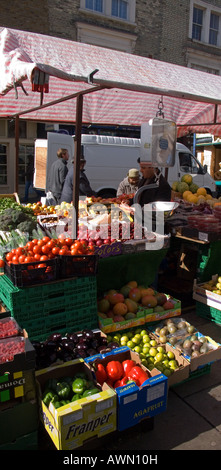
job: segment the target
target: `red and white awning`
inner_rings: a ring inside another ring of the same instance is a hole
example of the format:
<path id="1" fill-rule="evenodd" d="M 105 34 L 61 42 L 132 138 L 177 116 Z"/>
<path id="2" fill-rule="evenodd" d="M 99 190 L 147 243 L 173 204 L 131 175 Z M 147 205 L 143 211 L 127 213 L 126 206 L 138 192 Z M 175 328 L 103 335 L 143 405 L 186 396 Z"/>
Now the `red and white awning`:
<path id="1" fill-rule="evenodd" d="M 37 70 L 49 75 L 49 93 L 44 94 L 44 105 L 64 98 L 84 90 L 93 89 L 98 86 L 106 87 L 84 96 L 82 123 L 95 124 L 138 126 L 156 116 L 159 101 L 163 96 L 164 114 L 166 119 L 174 120 L 178 127 L 178 136 L 184 135 L 190 132 L 209 132 L 221 136 L 221 77 L 184 67 L 118 51 L 24 31 L 0 28 L 0 117 L 9 117 L 20 113 L 22 118 L 40 121 L 75 123 L 76 117 L 76 99 L 68 99 L 62 102 L 58 102 L 52 106 L 34 110 L 40 103 L 39 93 L 33 92 L 33 73 Z M 30 109 L 34 111 L 27 114 L 21 113 Z"/>

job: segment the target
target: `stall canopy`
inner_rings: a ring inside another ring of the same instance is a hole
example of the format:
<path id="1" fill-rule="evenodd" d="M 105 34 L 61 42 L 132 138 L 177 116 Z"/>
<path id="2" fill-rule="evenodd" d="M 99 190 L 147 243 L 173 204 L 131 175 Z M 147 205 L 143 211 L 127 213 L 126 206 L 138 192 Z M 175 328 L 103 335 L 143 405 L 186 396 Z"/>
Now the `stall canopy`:
<path id="1" fill-rule="evenodd" d="M 10 118 L 17 115 L 21 118 L 47 122 L 76 123 L 76 97 L 79 92 L 94 91 L 84 95 L 82 115 L 82 123 L 88 124 L 140 126 L 144 122 L 156 116 L 160 99 L 163 101 L 164 118 L 175 121 L 178 127 L 178 137 L 193 132 L 208 132 L 221 136 L 221 77 L 184 67 L 118 51 L 44 35 L 4 28 L 0 28 L 0 118 Z M 42 85 L 38 94 L 36 82 L 40 78 Z"/>

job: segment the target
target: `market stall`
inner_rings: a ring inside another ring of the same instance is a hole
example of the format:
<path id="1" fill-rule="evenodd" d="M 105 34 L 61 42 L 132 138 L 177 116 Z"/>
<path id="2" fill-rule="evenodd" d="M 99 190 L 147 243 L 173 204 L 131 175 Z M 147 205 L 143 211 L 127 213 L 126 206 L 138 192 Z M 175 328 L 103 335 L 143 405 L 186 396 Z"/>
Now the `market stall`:
<path id="1" fill-rule="evenodd" d="M 146 249 L 146 239 L 139 254 L 134 252 L 117 254 L 110 249 L 112 256 L 103 257 L 93 248 L 88 252 L 89 242 L 83 245 L 67 236 L 59 238 L 46 233 L 35 213 L 28 208 L 36 227 L 28 232 L 10 228 L 11 238 L 2 235 L 2 254 L 5 261 L 5 272 L 0 278 L 0 297 L 2 302 L 1 331 L 1 374 L 5 379 L 4 392 L 1 392 L 0 419 L 4 428 L 6 422 L 19 421 L 21 411 L 23 426 L 16 426 L 2 437 L 2 448 L 26 448 L 28 435 L 35 441 L 38 427 L 38 399 L 41 410 L 40 418 L 45 417 L 43 424 L 56 449 L 71 449 L 82 448 L 88 439 L 100 439 L 107 434 L 122 432 L 143 420 L 156 416 L 166 410 L 169 387 L 192 378 L 192 374 L 221 358 L 221 345 L 204 335 L 181 317 L 181 305 L 179 299 L 151 287 L 159 266 L 167 251 L 167 246 L 155 251 Z M 23 118 L 76 123 L 76 153 L 74 206 L 78 208 L 78 179 L 82 122 L 139 124 L 153 117 L 156 113 L 159 99 L 163 96 L 166 117 L 176 121 L 180 136 L 197 127 L 220 133 L 220 78 L 170 64 L 92 46 L 51 38 L 24 32 L 1 29 L 1 60 L 9 66 L 1 76 L 1 115 L 16 118 L 16 145 L 18 158 L 18 120 Z M 21 387 L 11 378 L 25 378 L 27 371 L 29 388 Z M 36 82 L 39 72 L 45 73 L 43 84 Z M 127 405 L 131 402 L 131 394 L 137 394 L 130 410 Z M 69 60 L 70 54 L 79 59 L 75 62 Z M 16 213 L 26 212 L 17 205 Z M 49 94 L 46 80 L 50 75 Z M 115 239 L 123 248 L 122 240 Z M 140 405 L 144 411 L 140 417 Z M 7 63 L 11 54 L 13 61 Z"/>

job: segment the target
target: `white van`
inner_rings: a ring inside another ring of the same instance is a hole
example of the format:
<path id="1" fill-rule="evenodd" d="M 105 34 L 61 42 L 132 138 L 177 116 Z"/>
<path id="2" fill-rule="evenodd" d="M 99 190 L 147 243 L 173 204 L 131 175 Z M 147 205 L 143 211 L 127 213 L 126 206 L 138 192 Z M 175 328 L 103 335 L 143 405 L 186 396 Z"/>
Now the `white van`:
<path id="1" fill-rule="evenodd" d="M 139 168 L 137 161 L 140 155 L 140 139 L 106 136 L 100 135 L 82 134 L 81 139 L 84 156 L 86 160 L 85 172 L 90 182 L 92 189 L 96 191 L 99 196 L 106 197 L 115 197 L 119 183 L 125 178 L 130 168 Z M 208 172 L 206 166 L 203 167 L 199 161 L 193 156 L 190 150 L 181 143 L 176 143 L 176 152 L 175 165 L 168 170 L 168 181 L 170 185 L 175 181 L 181 180 L 182 176 L 187 173 L 192 175 L 194 183 L 201 187 L 205 187 L 211 194 L 215 195 L 216 191 L 216 186 L 215 182 Z M 35 155 L 40 146 L 47 147 L 47 157 L 46 162 L 48 175 L 51 164 L 56 158 L 56 152 L 59 147 L 68 148 L 70 156 L 68 166 L 72 165 L 71 161 L 74 154 L 74 141 L 72 136 L 64 134 L 48 132 L 47 140 L 35 140 Z"/>

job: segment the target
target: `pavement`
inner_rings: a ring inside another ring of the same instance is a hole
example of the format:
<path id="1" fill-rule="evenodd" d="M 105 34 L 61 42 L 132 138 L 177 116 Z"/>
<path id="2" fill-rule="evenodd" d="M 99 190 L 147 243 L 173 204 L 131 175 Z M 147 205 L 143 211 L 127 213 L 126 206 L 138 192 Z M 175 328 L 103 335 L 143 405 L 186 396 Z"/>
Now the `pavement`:
<path id="1" fill-rule="evenodd" d="M 128 451 L 132 452 L 176 450 L 202 451 L 215 450 L 221 450 L 221 361 L 215 361 L 207 370 L 207 372 L 183 383 L 169 389 L 168 395 L 167 410 L 154 417 L 154 420 L 147 420 L 139 425 L 131 428 L 123 432 L 113 433 L 106 436 L 91 443 L 84 448 L 77 449 L 84 456 L 84 451 L 93 450 L 97 451 L 101 450 L 108 453 Z M 201 333 L 206 334 L 216 341 L 221 343 L 221 325 L 208 321 L 201 317 L 197 316 L 194 308 L 186 312 L 182 312 L 181 316 L 195 326 Z M 39 450 L 48 448 L 56 450 L 49 442 L 44 429 L 40 435 L 40 441 Z"/>

